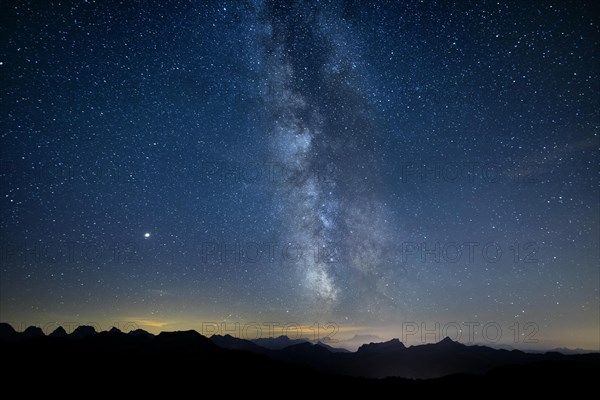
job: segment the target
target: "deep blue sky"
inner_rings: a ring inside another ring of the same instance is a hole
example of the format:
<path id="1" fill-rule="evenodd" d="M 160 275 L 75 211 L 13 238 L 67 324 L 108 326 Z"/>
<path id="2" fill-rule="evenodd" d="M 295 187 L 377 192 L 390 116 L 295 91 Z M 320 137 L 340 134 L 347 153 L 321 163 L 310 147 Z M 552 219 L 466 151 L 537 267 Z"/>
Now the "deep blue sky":
<path id="1" fill-rule="evenodd" d="M 114 322 L 132 321 L 149 330 L 200 328 L 203 322 L 337 324 L 340 336 L 371 332 L 382 337 L 403 336 L 403 324 L 496 323 L 504 329 L 500 342 L 520 347 L 543 346 L 599 347 L 599 232 L 598 9 L 589 2 L 459 2 L 368 2 L 364 1 L 264 2 L 81 2 L 9 1 L 2 3 L 0 60 L 1 210 L 0 319 L 19 326 L 93 322 L 106 329 Z M 512 326 L 535 323 L 537 344 L 514 341 Z"/>

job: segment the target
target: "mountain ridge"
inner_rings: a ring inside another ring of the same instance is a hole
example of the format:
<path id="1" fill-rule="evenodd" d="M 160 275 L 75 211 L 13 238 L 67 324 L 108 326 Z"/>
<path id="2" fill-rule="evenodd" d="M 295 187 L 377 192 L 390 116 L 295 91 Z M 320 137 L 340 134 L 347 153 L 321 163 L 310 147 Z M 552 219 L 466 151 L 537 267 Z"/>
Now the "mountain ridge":
<path id="1" fill-rule="evenodd" d="M 475 374 L 486 373 L 496 368 L 508 365 L 525 365 L 533 362 L 556 361 L 590 361 L 600 366 L 600 354 L 596 353 L 567 355 L 555 352 L 529 353 L 518 350 L 495 349 L 487 346 L 467 345 L 446 338 L 436 343 L 417 345 L 407 347 L 398 339 L 362 345 L 356 352 L 340 351 L 326 344 L 283 336 L 258 340 L 246 340 L 227 335 L 214 335 L 208 338 L 194 330 L 167 332 L 154 335 L 140 329 L 125 334 L 115 327 L 109 331 L 97 332 L 90 326 L 79 327 L 65 337 L 66 332 L 60 327 L 46 337 L 39 328 L 29 328 L 24 332 L 18 333 L 9 324 L 0 324 L 0 343 L 5 347 L 13 345 L 26 347 L 35 341 L 49 348 L 72 345 L 90 351 L 120 351 L 124 349 L 134 349 L 141 354 L 158 351 L 162 354 L 176 354 L 180 357 L 198 354 L 220 354 L 224 351 L 237 353 L 242 352 L 263 356 L 275 362 L 282 362 L 309 367 L 319 373 L 368 378 L 400 377 L 414 379 L 428 379 L 464 373 Z M 255 342 L 268 344 L 271 348 L 261 346 Z"/>

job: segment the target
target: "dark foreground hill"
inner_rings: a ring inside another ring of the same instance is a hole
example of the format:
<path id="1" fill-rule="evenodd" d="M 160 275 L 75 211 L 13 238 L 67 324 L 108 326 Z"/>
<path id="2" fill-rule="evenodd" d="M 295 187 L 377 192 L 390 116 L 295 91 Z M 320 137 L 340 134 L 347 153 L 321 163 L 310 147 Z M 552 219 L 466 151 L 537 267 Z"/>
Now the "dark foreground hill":
<path id="1" fill-rule="evenodd" d="M 314 396 L 388 392 L 397 391 L 398 395 L 438 392 L 449 394 L 449 389 L 467 393 L 492 389 L 497 393 L 515 394 L 515 390 L 534 393 L 549 392 L 558 387 L 571 387 L 578 390 L 592 388 L 600 370 L 600 356 L 596 354 L 566 356 L 558 353 L 532 354 L 496 350 L 477 346 L 467 346 L 447 340 L 433 345 L 406 347 L 397 341 L 365 346 L 355 353 L 338 353 L 318 344 L 300 343 L 278 350 L 268 349 L 229 337 L 216 337 L 211 340 L 194 331 L 160 333 L 157 337 L 139 330 L 125 334 L 115 329 L 108 332 L 95 333 L 85 328 L 66 336 L 61 330 L 55 335 L 17 333 L 0 323 L 0 353 L 3 366 L 1 380 L 5 392 L 47 395 L 51 393 L 86 395 L 80 387 L 99 395 L 185 395 L 208 396 L 208 392 L 228 396 L 235 394 L 247 395 L 284 396 L 292 394 Z M 442 376 L 437 378 L 423 379 L 405 378 L 421 374 Z M 390 375 L 396 376 L 376 380 L 369 377 Z"/>

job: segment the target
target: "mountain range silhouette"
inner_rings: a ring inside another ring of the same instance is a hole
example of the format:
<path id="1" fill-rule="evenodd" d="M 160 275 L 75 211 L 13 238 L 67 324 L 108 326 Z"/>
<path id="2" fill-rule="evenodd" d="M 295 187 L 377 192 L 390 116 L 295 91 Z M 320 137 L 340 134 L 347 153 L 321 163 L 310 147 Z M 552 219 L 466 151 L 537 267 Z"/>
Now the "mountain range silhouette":
<path id="1" fill-rule="evenodd" d="M 21 374 L 25 374 L 37 382 L 58 382 L 73 379 L 90 384 L 127 385 L 127 379 L 142 377 L 144 381 L 163 387 L 174 385 L 179 388 L 188 387 L 199 380 L 206 384 L 223 378 L 249 388 L 266 387 L 272 380 L 301 386 L 308 381 L 338 388 L 338 391 L 355 389 L 388 390 L 390 386 L 410 391 L 426 388 L 445 389 L 467 386 L 472 387 L 499 385 L 507 381 L 522 384 L 531 389 L 537 386 L 558 383 L 592 387 L 600 371 L 600 354 L 596 353 L 566 355 L 558 352 L 528 353 L 518 350 L 496 349 L 484 346 L 468 346 L 447 338 L 437 343 L 407 347 L 397 339 L 379 343 L 364 344 L 355 352 L 334 348 L 328 344 L 284 337 L 249 340 L 237 338 L 229 335 L 206 337 L 193 330 L 161 333 L 154 335 L 140 329 L 125 334 L 115 327 L 107 332 L 98 332 L 91 326 L 80 326 L 69 335 L 61 326 L 46 337 L 40 328 L 30 327 L 19 334 L 8 324 L 0 323 L 0 352 L 7 371 L 3 376 L 6 382 L 22 378 Z"/>

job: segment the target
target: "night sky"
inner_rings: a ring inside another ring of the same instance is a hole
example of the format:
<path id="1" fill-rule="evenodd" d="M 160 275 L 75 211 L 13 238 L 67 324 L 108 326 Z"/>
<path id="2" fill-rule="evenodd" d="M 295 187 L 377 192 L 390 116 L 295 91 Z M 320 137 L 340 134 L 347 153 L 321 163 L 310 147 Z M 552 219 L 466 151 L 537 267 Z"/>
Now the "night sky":
<path id="1" fill-rule="evenodd" d="M 285 326 L 322 326 L 327 335 L 340 340 L 359 334 L 401 338 L 410 343 L 439 340 L 441 335 L 477 322 L 475 341 L 524 348 L 578 347 L 600 349 L 599 268 L 599 9 L 590 2 L 529 2 L 258 1 L 96 1 L 4 1 L 0 7 L 0 245 L 0 320 L 21 329 L 35 323 L 50 332 L 57 325 L 90 323 L 102 329 L 131 324 L 153 332 L 193 328 L 206 334 L 206 324 Z M 404 336 L 411 329 L 432 329 L 439 324 L 438 334 Z M 482 326 L 493 324 L 485 337 Z"/>

